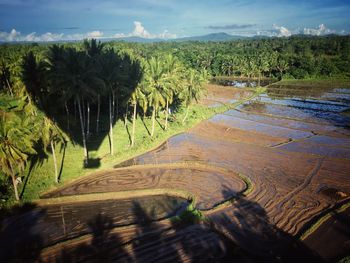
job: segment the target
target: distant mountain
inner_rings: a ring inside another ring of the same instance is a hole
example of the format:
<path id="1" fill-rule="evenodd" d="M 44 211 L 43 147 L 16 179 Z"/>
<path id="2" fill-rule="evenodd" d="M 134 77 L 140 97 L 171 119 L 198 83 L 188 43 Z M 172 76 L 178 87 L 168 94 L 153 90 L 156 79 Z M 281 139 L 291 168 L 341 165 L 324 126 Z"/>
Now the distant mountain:
<path id="1" fill-rule="evenodd" d="M 167 41 L 166 39 L 152 38 L 145 38 L 133 36 L 129 37 L 115 38 L 105 38 L 97 39 L 102 42 L 117 41 L 131 42 L 136 43 L 150 43 L 159 42 L 163 42 Z"/>
<path id="2" fill-rule="evenodd" d="M 170 41 L 178 41 L 182 42 L 183 41 L 202 41 L 206 42 L 211 41 L 227 41 L 241 39 L 245 39 L 249 37 L 240 36 L 236 36 L 230 35 L 226 33 L 222 32 L 218 33 L 213 33 L 205 35 L 200 36 L 196 36 L 180 38 L 174 39 Z"/>
<path id="3" fill-rule="evenodd" d="M 227 41 L 241 39 L 246 39 L 249 37 L 239 36 L 234 36 L 223 32 L 221 33 L 215 33 L 199 36 L 186 37 L 173 39 L 165 39 L 155 38 L 149 39 L 150 38 L 133 37 L 113 38 L 109 38 L 99 39 L 103 42 L 112 41 L 119 41 L 132 42 L 143 43 L 164 42 L 175 42 L 196 41 L 201 41 L 205 42 L 214 41 Z"/>

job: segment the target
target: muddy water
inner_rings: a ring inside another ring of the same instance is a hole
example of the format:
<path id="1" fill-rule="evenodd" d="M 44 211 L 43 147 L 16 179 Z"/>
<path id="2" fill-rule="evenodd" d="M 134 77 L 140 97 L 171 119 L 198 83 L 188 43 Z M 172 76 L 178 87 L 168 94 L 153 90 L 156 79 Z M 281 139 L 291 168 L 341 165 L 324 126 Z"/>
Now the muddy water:
<path id="1" fill-rule="evenodd" d="M 210 121 L 220 123 L 226 126 L 240 129 L 250 131 L 254 131 L 275 137 L 297 139 L 306 138 L 314 135 L 310 132 L 308 132 L 281 127 L 268 124 L 261 123 L 249 120 L 243 119 L 228 115 L 222 114 L 218 114 L 210 119 Z"/>
<path id="2" fill-rule="evenodd" d="M 307 122 L 327 124 L 341 126 L 345 127 L 349 126 L 350 121 L 350 117 L 334 112 L 328 111 L 325 109 L 330 107 L 329 105 L 325 105 L 324 110 L 316 110 L 308 108 L 299 108 L 291 106 L 287 106 L 254 101 L 253 102 L 247 103 L 239 107 L 239 109 L 252 113 L 261 114 L 266 114 L 280 117 L 285 118 L 290 118 Z"/>

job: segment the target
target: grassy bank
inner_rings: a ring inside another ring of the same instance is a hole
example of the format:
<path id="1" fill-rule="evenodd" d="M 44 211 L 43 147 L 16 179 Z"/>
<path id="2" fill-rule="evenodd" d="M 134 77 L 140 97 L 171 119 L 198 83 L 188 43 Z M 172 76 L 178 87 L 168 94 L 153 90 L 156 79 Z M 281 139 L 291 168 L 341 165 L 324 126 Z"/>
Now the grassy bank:
<path id="1" fill-rule="evenodd" d="M 135 146 L 130 148 L 130 135 L 132 131 L 132 123 L 129 121 L 125 127 L 123 120 L 118 120 L 114 126 L 114 143 L 115 153 L 112 157 L 109 153 L 109 139 L 107 135 L 105 138 L 97 138 L 91 137 L 88 143 L 89 153 L 89 157 L 93 163 L 91 168 L 83 168 L 83 149 L 80 145 L 69 142 L 65 150 L 56 149 L 56 153 L 59 169 L 61 168 L 60 183 L 54 183 L 54 168 L 52 155 L 48 155 L 46 159 L 42 159 L 33 166 L 29 163 L 23 175 L 19 190 L 22 195 L 22 202 L 28 202 L 34 199 L 38 199 L 41 193 L 58 187 L 66 183 L 86 175 L 99 171 L 111 169 L 118 163 L 150 150 L 156 147 L 172 136 L 185 131 L 202 121 L 209 118 L 214 115 L 237 105 L 237 104 L 223 105 L 216 108 L 208 108 L 207 106 L 197 105 L 191 106 L 189 117 L 183 125 L 182 120 L 185 114 L 185 110 L 181 110 L 171 116 L 169 125 L 167 130 L 163 130 L 164 116 L 160 115 L 156 124 L 155 131 L 155 135 L 152 139 L 149 134 L 151 127 L 151 118 L 140 119 L 139 117 L 136 122 Z M 10 206 L 15 203 L 13 199 L 3 200 L 1 206 Z"/>

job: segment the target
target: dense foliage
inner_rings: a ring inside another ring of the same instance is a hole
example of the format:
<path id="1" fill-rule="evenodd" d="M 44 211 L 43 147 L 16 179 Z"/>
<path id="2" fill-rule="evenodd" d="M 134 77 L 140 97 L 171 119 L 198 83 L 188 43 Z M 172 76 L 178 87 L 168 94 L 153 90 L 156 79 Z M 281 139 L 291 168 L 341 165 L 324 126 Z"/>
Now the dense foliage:
<path id="1" fill-rule="evenodd" d="M 16 199 L 19 199 L 17 188 L 18 181 L 29 157 L 39 152 L 52 153 L 55 170 L 55 181 L 58 182 L 58 172 L 55 149 L 57 143 L 64 144 L 70 139 L 75 143 L 82 144 L 84 151 L 84 166 L 89 167 L 89 151 L 87 142 L 90 138 L 98 136 L 103 137 L 108 135 L 110 139 L 110 154 L 114 155 L 114 134 L 113 127 L 117 119 L 125 118 L 126 122 L 132 108 L 133 127 L 131 137 L 131 148 L 135 143 L 135 121 L 138 115 L 145 117 L 152 116 L 152 127 L 150 135 L 153 138 L 155 122 L 160 113 L 164 112 L 165 123 L 163 128 L 167 130 L 169 114 L 183 106 L 189 108 L 193 100 L 197 100 L 201 92 L 201 84 L 206 81 L 206 73 L 193 70 L 188 71 L 177 58 L 169 54 L 160 54 L 147 58 L 135 55 L 130 49 L 108 47 L 93 39 L 82 44 L 39 46 L 35 45 L 3 47 L 1 59 L 1 91 L 3 104 L 1 110 L 0 159 L 1 173 L 11 177 Z M 32 111 L 25 110 L 4 103 L 10 99 L 24 101 L 26 105 L 31 105 Z M 108 119 L 108 128 L 100 123 L 101 118 Z M 40 125 L 37 130 L 32 127 Z"/>

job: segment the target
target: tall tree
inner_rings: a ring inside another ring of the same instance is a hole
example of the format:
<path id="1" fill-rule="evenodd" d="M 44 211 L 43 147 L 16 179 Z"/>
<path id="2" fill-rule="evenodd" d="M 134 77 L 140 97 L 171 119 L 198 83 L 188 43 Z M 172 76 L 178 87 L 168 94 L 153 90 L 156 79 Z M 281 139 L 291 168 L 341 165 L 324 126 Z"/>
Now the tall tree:
<path id="1" fill-rule="evenodd" d="M 53 85 L 54 83 L 55 88 L 53 92 L 60 92 L 64 90 L 63 94 L 67 102 L 69 100 L 74 97 L 77 102 L 80 120 L 83 147 L 84 149 L 84 165 L 88 166 L 88 151 L 86 141 L 86 132 L 83 114 L 85 114 L 82 110 L 82 100 L 91 99 L 97 96 L 96 88 L 104 85 L 103 81 L 98 76 L 96 70 L 90 60 L 84 52 L 77 51 L 72 48 L 67 48 L 64 53 L 61 65 L 54 65 L 54 63 L 50 63 L 54 67 L 50 68 L 53 70 L 54 78 Z"/>
<path id="2" fill-rule="evenodd" d="M 43 123 L 41 132 L 41 136 L 44 146 L 45 150 L 48 146 L 50 146 L 53 159 L 55 176 L 55 182 L 58 183 L 58 174 L 57 161 L 55 149 L 56 144 L 59 144 L 64 145 L 68 141 L 68 137 L 64 133 L 57 125 L 48 118 L 44 116 L 43 117 Z"/>
<path id="3" fill-rule="evenodd" d="M 7 98 L 3 95 L 1 98 L 0 111 L 0 167 L 2 172 L 6 175 L 10 176 L 11 178 L 16 200 L 19 200 L 19 198 L 17 186 L 19 181 L 18 180 L 17 174 L 23 171 L 27 162 L 28 156 L 36 153 L 34 149 L 35 135 L 33 131 L 33 123 L 25 110 L 25 107 L 23 103 L 28 103 L 23 100 L 17 100 Z"/>

